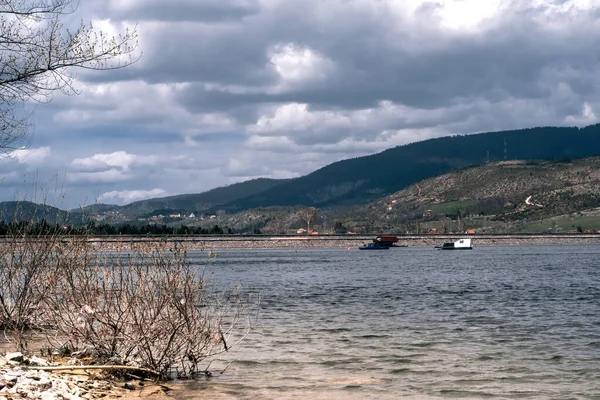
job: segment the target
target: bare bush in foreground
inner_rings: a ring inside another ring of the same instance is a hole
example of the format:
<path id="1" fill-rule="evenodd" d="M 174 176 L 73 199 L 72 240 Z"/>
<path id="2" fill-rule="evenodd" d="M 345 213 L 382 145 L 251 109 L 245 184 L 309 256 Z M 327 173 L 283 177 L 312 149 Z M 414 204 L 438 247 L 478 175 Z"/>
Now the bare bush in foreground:
<path id="1" fill-rule="evenodd" d="M 52 324 L 57 330 L 57 337 L 65 339 L 55 344 L 74 350 L 88 350 L 100 357 L 123 364 L 133 364 L 156 371 L 164 378 L 176 374 L 183 377 L 192 377 L 200 371 L 200 363 L 208 357 L 227 350 L 239 342 L 251 328 L 251 324 L 241 331 L 237 328 L 245 309 L 235 290 L 226 296 L 208 298 L 206 280 L 197 266 L 190 265 L 185 252 L 179 245 L 169 242 L 140 244 L 128 253 L 93 253 L 92 257 L 78 257 L 78 261 L 71 265 L 65 265 L 61 273 L 62 279 L 55 283 L 55 293 L 47 299 L 48 310 L 52 311 Z"/>
<path id="2" fill-rule="evenodd" d="M 52 284 L 59 279 L 60 267 L 63 256 L 63 248 L 60 237 L 57 232 L 42 235 L 34 230 L 45 225 L 38 225 L 35 229 L 28 224 L 13 225 L 11 232 L 0 243 L 0 327 L 8 338 L 14 341 L 17 349 L 22 350 L 27 347 L 26 334 L 34 330 L 42 329 L 47 326 L 45 305 L 45 301 L 52 291 Z M 74 240 L 68 248 L 75 249 L 77 245 Z"/>

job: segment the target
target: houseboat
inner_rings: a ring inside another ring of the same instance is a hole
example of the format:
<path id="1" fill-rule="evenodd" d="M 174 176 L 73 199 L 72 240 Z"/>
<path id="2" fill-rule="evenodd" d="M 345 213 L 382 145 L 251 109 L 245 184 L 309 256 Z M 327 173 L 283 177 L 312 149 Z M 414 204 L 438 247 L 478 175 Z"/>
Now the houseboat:
<path id="1" fill-rule="evenodd" d="M 472 239 L 468 238 L 469 239 L 460 239 L 456 241 L 452 242 L 448 242 L 444 243 L 442 246 L 438 246 L 434 247 L 437 249 L 444 250 L 470 250 L 473 248 L 472 245 Z"/>
<path id="2" fill-rule="evenodd" d="M 386 249 L 398 247 L 408 247 L 405 245 L 399 245 L 398 242 L 399 240 L 397 236 L 389 235 L 378 235 L 372 242 L 364 245 L 358 248 L 365 250 L 371 250 Z"/>
<path id="3" fill-rule="evenodd" d="M 368 243 L 363 245 L 359 247 L 359 250 L 389 250 L 390 246 L 384 246 L 379 243 L 375 242 L 371 242 L 373 243 Z"/>

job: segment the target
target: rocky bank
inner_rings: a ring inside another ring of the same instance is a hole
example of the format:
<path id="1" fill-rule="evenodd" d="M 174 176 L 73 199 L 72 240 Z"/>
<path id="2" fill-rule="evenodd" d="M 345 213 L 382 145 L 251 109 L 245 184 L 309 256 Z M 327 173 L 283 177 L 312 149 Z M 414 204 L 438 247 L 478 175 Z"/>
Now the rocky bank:
<path id="1" fill-rule="evenodd" d="M 163 392 L 163 387 L 150 382 L 146 383 L 138 379 L 123 381 L 116 379 L 110 379 L 102 372 L 81 370 L 76 368 L 79 361 L 75 359 L 67 360 L 67 365 L 71 365 L 74 369 L 66 371 L 45 371 L 40 368 L 56 365 L 43 358 L 25 355 L 19 352 L 15 352 L 0 356 L 0 400 L 15 399 L 70 400 L 129 398 L 138 397 L 145 397 Z"/>

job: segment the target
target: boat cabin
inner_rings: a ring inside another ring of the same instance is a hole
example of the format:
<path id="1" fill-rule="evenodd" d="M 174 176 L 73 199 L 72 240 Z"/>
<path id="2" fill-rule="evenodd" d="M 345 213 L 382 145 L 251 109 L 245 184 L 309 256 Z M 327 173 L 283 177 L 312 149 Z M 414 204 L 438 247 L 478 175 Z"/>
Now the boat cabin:
<path id="1" fill-rule="evenodd" d="M 468 238 L 469 239 L 460 239 L 456 241 L 452 242 L 447 242 L 442 245 L 444 246 L 438 247 L 440 246 L 436 247 L 443 250 L 455 250 L 472 249 L 472 242 L 471 244 L 472 239 Z"/>
<path id="2" fill-rule="evenodd" d="M 398 242 L 398 238 L 397 236 L 389 235 L 378 235 L 374 241 L 375 243 L 379 243 L 382 246 L 389 247 L 396 246 L 394 245 Z"/>
<path id="3" fill-rule="evenodd" d="M 373 243 L 368 243 L 364 245 L 359 247 L 360 250 L 387 250 L 391 247 L 389 246 L 384 246 L 380 244 L 377 242 L 371 242 Z"/>

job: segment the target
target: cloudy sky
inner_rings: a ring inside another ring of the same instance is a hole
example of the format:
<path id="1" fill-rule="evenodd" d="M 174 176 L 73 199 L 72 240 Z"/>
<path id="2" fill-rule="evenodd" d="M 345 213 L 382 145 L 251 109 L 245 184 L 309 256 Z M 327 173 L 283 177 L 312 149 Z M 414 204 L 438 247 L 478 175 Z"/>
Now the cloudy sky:
<path id="1" fill-rule="evenodd" d="M 119 32 L 125 27 L 138 25 L 141 60 L 126 69 L 108 72 L 76 71 L 77 96 L 56 95 L 51 103 L 37 105 L 29 146 L 0 160 L 0 200 L 64 196 L 59 205 L 65 209 L 98 202 L 120 204 L 151 197 L 203 192 L 212 188 L 259 177 L 284 178 L 301 176 L 337 160 L 375 153 L 399 145 L 439 136 L 545 125 L 582 126 L 597 123 L 600 112 L 600 1 L 592 0 L 84 0 L 72 18 L 88 21 L 108 32 Z"/>

